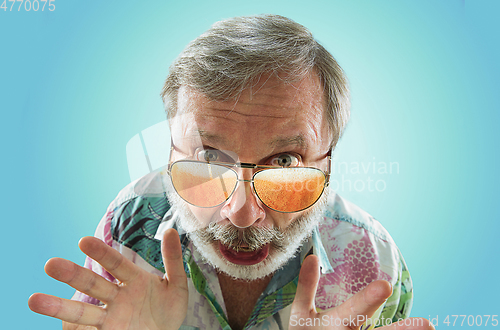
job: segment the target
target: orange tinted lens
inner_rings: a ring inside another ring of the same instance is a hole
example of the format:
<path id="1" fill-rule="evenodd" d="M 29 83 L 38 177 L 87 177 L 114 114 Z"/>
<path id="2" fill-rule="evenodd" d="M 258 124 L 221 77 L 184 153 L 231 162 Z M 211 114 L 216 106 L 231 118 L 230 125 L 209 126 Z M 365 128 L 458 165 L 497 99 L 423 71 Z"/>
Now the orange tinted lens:
<path id="1" fill-rule="evenodd" d="M 237 182 L 237 174 L 232 170 L 223 166 L 199 162 L 180 161 L 173 164 L 171 168 L 171 176 L 173 185 L 177 192 L 185 201 L 196 206 L 203 207 L 214 207 L 224 202 L 232 194 Z"/>
<path id="2" fill-rule="evenodd" d="M 322 193 L 325 185 L 325 176 L 323 172 L 318 169 L 308 168 L 281 168 L 279 169 L 270 169 L 258 172 L 254 178 L 254 185 L 256 193 L 263 203 L 270 208 L 282 212 L 295 212 L 303 210 L 311 206 L 318 200 Z"/>

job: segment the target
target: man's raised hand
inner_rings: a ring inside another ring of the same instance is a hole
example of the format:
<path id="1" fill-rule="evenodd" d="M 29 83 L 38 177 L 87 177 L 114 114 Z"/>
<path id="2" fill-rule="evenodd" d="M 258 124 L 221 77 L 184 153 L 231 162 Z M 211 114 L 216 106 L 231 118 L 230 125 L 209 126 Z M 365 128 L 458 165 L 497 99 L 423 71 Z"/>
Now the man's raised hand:
<path id="1" fill-rule="evenodd" d="M 183 265 L 181 248 L 177 231 L 170 229 L 164 233 L 162 244 L 162 255 L 165 268 L 165 276 L 161 277 L 151 274 L 139 267 L 97 238 L 87 237 L 81 239 L 79 245 L 83 252 L 102 266 L 120 282 L 119 284 L 112 283 L 92 271 L 77 265 L 67 260 L 56 258 L 50 259 L 45 266 L 45 270 L 48 275 L 71 286 L 77 290 L 101 301 L 106 305 L 101 307 L 81 302 L 38 293 L 33 294 L 30 298 L 28 303 L 30 308 L 35 312 L 57 318 L 69 323 L 64 326 L 68 329 L 84 328 L 76 325 L 92 326 L 101 330 L 114 329 L 178 329 L 186 316 L 188 296 L 187 280 Z"/>
<path id="2" fill-rule="evenodd" d="M 289 329 L 340 329 L 344 330 L 351 329 L 358 329 L 367 319 L 372 317 L 377 310 L 392 293 L 391 285 L 386 281 L 380 280 L 372 282 L 365 288 L 353 296 L 341 305 L 335 308 L 317 313 L 315 306 L 315 296 L 319 279 L 319 262 L 316 256 L 311 255 L 306 258 L 303 263 L 301 268 L 296 295 L 292 305 Z M 429 330 L 434 329 L 427 319 L 412 318 L 410 322 L 395 323 L 377 329 L 392 330 L 403 330 L 409 328 L 416 330 Z"/>

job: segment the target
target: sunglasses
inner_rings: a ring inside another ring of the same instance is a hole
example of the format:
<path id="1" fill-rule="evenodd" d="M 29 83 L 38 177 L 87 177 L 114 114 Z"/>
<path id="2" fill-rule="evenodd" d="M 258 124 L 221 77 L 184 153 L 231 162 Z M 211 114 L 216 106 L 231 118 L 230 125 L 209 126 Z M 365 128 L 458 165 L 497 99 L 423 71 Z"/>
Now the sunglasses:
<path id="1" fill-rule="evenodd" d="M 227 201 L 236 189 L 238 182 L 251 182 L 256 195 L 262 203 L 271 209 L 279 212 L 288 213 L 302 211 L 316 203 L 321 196 L 329 181 L 331 151 L 327 153 L 328 161 L 328 169 L 326 173 L 315 167 L 284 167 L 260 165 L 239 162 L 233 163 L 187 160 L 180 160 L 169 164 L 168 171 L 174 188 L 181 198 L 188 203 L 198 207 L 207 208 L 218 206 Z M 239 179 L 236 168 L 252 169 L 256 171 L 250 180 Z"/>

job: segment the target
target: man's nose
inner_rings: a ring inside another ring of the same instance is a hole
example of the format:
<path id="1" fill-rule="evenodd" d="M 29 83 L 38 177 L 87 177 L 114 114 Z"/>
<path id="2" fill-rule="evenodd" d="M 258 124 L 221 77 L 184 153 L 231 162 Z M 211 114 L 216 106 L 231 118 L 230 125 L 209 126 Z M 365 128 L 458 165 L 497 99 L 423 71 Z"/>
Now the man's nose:
<path id="1" fill-rule="evenodd" d="M 264 220 L 266 214 L 260 201 L 254 193 L 249 180 L 239 180 L 236 188 L 230 199 L 227 200 L 221 210 L 221 214 L 222 218 L 226 218 L 235 226 L 239 228 L 245 228 L 250 226 L 257 222 Z"/>

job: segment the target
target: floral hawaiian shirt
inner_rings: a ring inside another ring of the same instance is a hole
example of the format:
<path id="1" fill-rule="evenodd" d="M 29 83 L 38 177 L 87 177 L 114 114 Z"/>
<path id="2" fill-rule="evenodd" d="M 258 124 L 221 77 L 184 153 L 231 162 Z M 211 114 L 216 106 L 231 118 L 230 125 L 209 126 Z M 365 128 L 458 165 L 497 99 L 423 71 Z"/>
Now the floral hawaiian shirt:
<path id="1" fill-rule="evenodd" d="M 341 304 L 372 281 L 383 278 L 393 285 L 393 294 L 371 319 L 365 322 L 363 329 L 389 324 L 408 317 L 412 304 L 412 282 L 401 253 L 390 236 L 380 223 L 361 209 L 332 192 L 329 196 L 328 205 L 322 219 L 310 237 L 282 269 L 278 270 L 258 300 L 244 329 L 287 329 L 289 323 L 301 321 L 290 319 L 291 304 L 295 295 L 301 263 L 308 254 L 319 256 L 321 271 L 315 302 L 318 309 L 325 310 Z M 185 233 L 176 226 L 177 213 L 173 212 L 165 196 L 140 196 L 134 188 L 135 182 L 126 187 L 111 204 L 94 234 L 139 266 L 152 273 L 163 276 L 164 269 L 161 254 L 161 236 L 167 228 L 176 228 L 180 234 L 185 271 L 188 277 L 189 298 L 187 315 L 180 329 L 231 329 L 227 322 L 225 306 L 215 269 L 204 261 Z M 97 263 L 88 258 L 84 265 L 111 281 L 117 281 Z M 98 300 L 77 292 L 73 299 L 100 305 Z M 323 318 L 323 322 L 334 321 Z"/>

